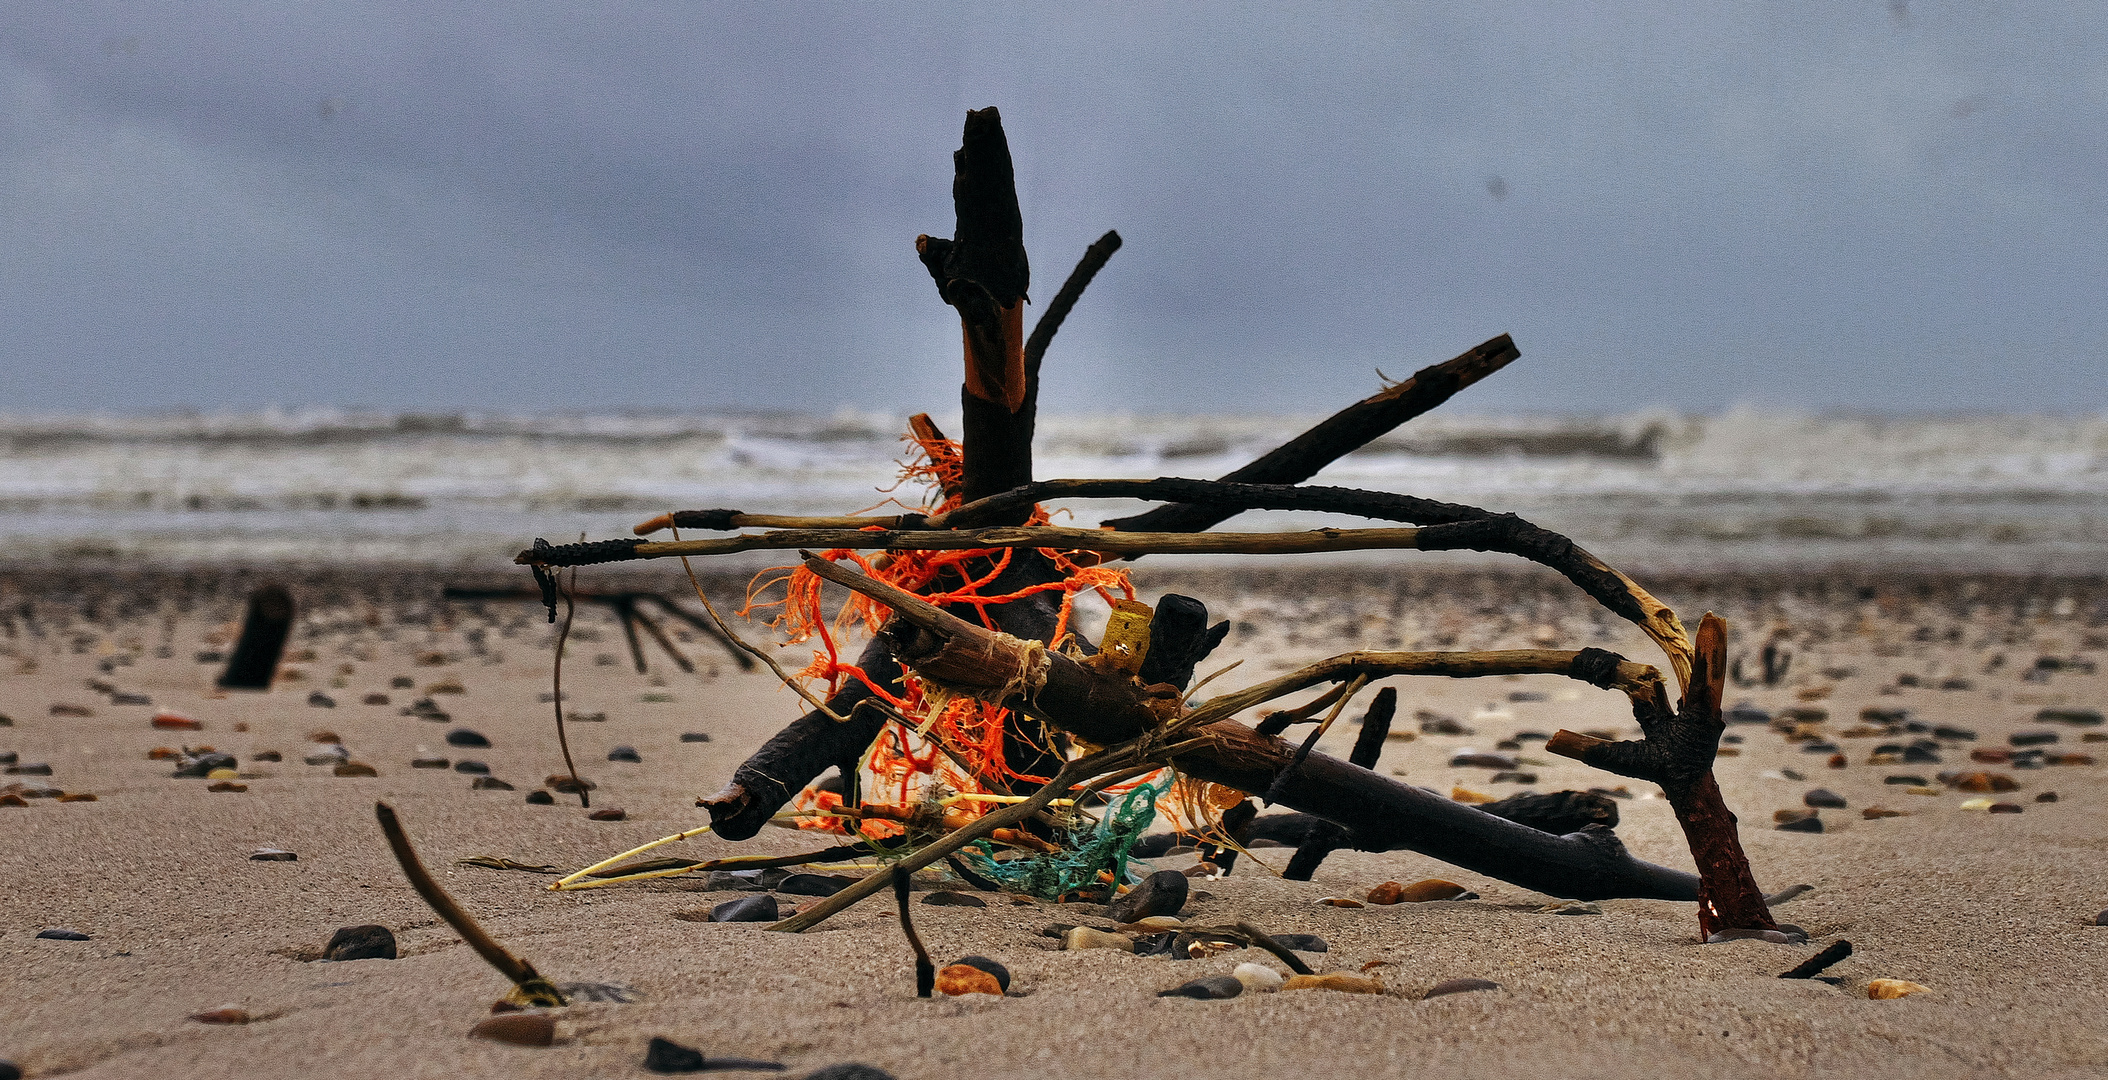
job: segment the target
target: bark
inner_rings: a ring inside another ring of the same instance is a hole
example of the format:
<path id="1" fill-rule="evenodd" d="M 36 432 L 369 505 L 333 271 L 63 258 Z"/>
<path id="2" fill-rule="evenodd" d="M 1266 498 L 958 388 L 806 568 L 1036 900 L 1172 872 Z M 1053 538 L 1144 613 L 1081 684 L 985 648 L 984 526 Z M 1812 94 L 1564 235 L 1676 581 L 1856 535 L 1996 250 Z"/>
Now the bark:
<path id="1" fill-rule="evenodd" d="M 259 586 L 250 596 L 241 632 L 217 685 L 224 689 L 267 690 L 271 687 L 294 617 L 293 600 L 285 587 L 275 584 Z"/>

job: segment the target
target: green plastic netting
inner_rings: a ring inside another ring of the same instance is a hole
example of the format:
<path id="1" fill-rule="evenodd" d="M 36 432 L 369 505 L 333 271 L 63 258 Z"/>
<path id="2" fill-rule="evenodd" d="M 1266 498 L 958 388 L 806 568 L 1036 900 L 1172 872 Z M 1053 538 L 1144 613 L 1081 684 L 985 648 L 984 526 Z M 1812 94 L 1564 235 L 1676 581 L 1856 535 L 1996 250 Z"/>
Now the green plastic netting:
<path id="1" fill-rule="evenodd" d="M 994 859 L 994 848 L 984 840 L 965 853 L 976 873 L 994 880 L 1007 889 L 1049 899 L 1100 886 L 1099 874 L 1110 870 L 1119 881 L 1140 880 L 1130 865 L 1129 855 L 1135 843 L 1156 819 L 1156 802 L 1174 783 L 1168 772 L 1161 781 L 1136 787 L 1113 804 L 1095 825 L 1069 833 L 1063 851 L 1003 860 Z"/>

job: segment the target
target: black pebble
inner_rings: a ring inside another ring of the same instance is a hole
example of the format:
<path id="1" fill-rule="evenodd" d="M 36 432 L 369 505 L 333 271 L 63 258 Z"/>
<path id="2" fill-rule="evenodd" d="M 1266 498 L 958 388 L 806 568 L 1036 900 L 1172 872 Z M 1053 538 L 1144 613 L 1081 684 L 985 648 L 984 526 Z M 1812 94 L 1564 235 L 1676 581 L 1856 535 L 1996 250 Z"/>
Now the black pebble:
<path id="1" fill-rule="evenodd" d="M 1786 831 L 1812 833 L 1822 833 L 1824 829 L 1823 821 L 1817 816 L 1811 815 L 1807 817 L 1781 823 L 1776 826 L 1777 831 Z"/>
<path id="2" fill-rule="evenodd" d="M 9 775 L 48 776 L 53 775 L 52 767 L 47 763 L 25 763 L 21 764 L 9 764 L 4 771 Z M 176 775 L 185 775 L 180 772 Z"/>
<path id="3" fill-rule="evenodd" d="M 341 927 L 331 937 L 325 947 L 324 960 L 343 961 L 367 959 L 396 959 L 398 955 L 396 938 L 387 927 L 375 924 Z"/>
<path id="4" fill-rule="evenodd" d="M 1243 983 L 1232 975 L 1218 975 L 1191 981 L 1173 989 L 1159 992 L 1158 997 L 1180 997 L 1205 1000 L 1229 999 L 1239 996 L 1243 990 Z"/>
<path id="5" fill-rule="evenodd" d="M 1188 899 L 1189 881 L 1182 873 L 1175 870 L 1157 871 L 1124 894 L 1113 898 L 1107 907 L 1107 913 L 1116 923 L 1132 923 L 1144 918 L 1162 915 L 1177 915 Z"/>
<path id="6" fill-rule="evenodd" d="M 1933 728 L 1932 735 L 1937 739 L 1974 741 L 1978 736 L 1975 731 L 1951 726 L 1942 725 Z"/>
<path id="7" fill-rule="evenodd" d="M 807 1075 L 803 1080 L 897 1080 L 894 1076 L 882 1069 L 861 1063 L 842 1063 L 823 1067 Z"/>
<path id="8" fill-rule="evenodd" d="M 855 879 L 837 876 L 806 873 L 796 873 L 786 877 L 775 885 L 775 890 L 788 894 L 821 897 L 830 896 L 855 883 Z"/>
<path id="9" fill-rule="evenodd" d="M 492 776 L 484 775 L 476 777 L 472 784 L 472 790 L 501 790 L 508 791 L 515 790 L 514 785 Z"/>
<path id="10" fill-rule="evenodd" d="M 778 920 L 778 904 L 774 896 L 764 895 L 741 898 L 716 905 L 711 910 L 711 921 L 719 923 L 742 922 L 773 922 Z"/>
<path id="11" fill-rule="evenodd" d="M 414 688 L 415 684 L 414 680 L 407 676 L 397 676 L 391 679 L 390 685 L 392 689 L 409 689 Z"/>
<path id="12" fill-rule="evenodd" d="M 1304 934 L 1272 934 L 1271 936 L 1275 942 L 1290 950 L 1323 953 L 1329 951 L 1329 945 L 1324 939 L 1316 935 Z"/>
<path id="13" fill-rule="evenodd" d="M 42 930 L 34 936 L 40 939 L 75 941 L 84 941 L 91 940 L 90 935 L 71 929 L 53 927 Z"/>
<path id="14" fill-rule="evenodd" d="M 787 1067 L 781 1063 L 739 1058 L 708 1058 L 698 1050 L 684 1046 L 662 1037 L 655 1037 L 650 1041 L 643 1065 L 645 1069 L 652 1072 L 672 1074 L 720 1070 L 781 1071 Z"/>
<path id="15" fill-rule="evenodd" d="M 1926 780 L 1921 776 L 1909 775 L 1892 775 L 1884 778 L 1884 784 L 1891 785 L 1920 786 L 1929 786 Z"/>
<path id="16" fill-rule="evenodd" d="M 19 759 L 17 753 L 12 751 L 0 751 L 0 765 L 11 765 L 16 763 Z"/>
<path id="17" fill-rule="evenodd" d="M 2009 736 L 2009 742 L 2012 746 L 2019 747 L 2043 745 L 2058 742 L 2060 738 L 2059 733 L 2052 731 L 2030 731 L 2028 732 L 2015 732 Z"/>
<path id="18" fill-rule="evenodd" d="M 111 704 L 116 706 L 135 705 L 152 705 L 152 699 L 148 695 L 132 692 L 119 692 L 111 695 L 110 700 Z"/>
<path id="19" fill-rule="evenodd" d="M 2104 926 L 2108 926 L 2108 910 L 2105 910 L 2095 916 L 2093 920 L 2093 925 Z"/>
<path id="20" fill-rule="evenodd" d="M 308 703 L 311 707 L 332 708 L 336 707 L 336 702 L 328 695 L 320 691 L 313 691 L 308 698 Z"/>
<path id="21" fill-rule="evenodd" d="M 973 967 L 992 975 L 997 981 L 1001 990 L 1007 993 L 1011 982 L 1011 975 L 1006 966 L 992 959 L 976 955 L 970 955 L 954 960 L 953 964 Z"/>
<path id="22" fill-rule="evenodd" d="M 1842 809 L 1847 807 L 1847 802 L 1843 797 L 1829 790 L 1819 788 L 1808 791 L 1804 796 L 1804 804 L 1808 807 Z"/>
<path id="23" fill-rule="evenodd" d="M 711 737 L 708 733 L 694 732 L 687 732 L 680 736 L 679 741 L 683 743 L 707 743 L 711 741 Z"/>
<path id="24" fill-rule="evenodd" d="M 411 767 L 415 769 L 448 769 L 452 763 L 445 757 L 419 757 L 411 761 Z"/>
<path id="25" fill-rule="evenodd" d="M 267 750 L 252 754 L 252 762 L 282 762 L 282 755 L 279 751 Z"/>
<path id="26" fill-rule="evenodd" d="M 979 897 L 963 893 L 948 891 L 937 891 L 924 895 L 919 903 L 932 906 L 952 906 L 982 908 L 987 906 L 986 901 Z"/>
<path id="27" fill-rule="evenodd" d="M 607 755 L 607 760 L 618 762 L 641 763 L 641 757 L 635 747 L 624 745 L 618 745 L 610 750 Z"/>
<path id="28" fill-rule="evenodd" d="M 0 1059 L 0 1080 L 21 1080 L 23 1074 L 20 1068 L 11 1061 Z"/>
<path id="29" fill-rule="evenodd" d="M 1902 760 L 1906 763 L 1933 764 L 1939 764 L 1942 760 L 1939 754 L 1925 748 L 1913 745 L 1904 750 Z"/>
<path id="30" fill-rule="evenodd" d="M 1452 994 L 1501 989 L 1500 984 L 1480 978 L 1455 978 L 1440 982 L 1428 990 L 1423 998 L 1430 998 Z"/>
<path id="31" fill-rule="evenodd" d="M 555 797 L 548 791 L 539 789 L 529 793 L 525 800 L 528 804 L 539 805 L 552 805 Z"/>
<path id="32" fill-rule="evenodd" d="M 203 778 L 213 771 L 222 768 L 231 769 L 236 768 L 237 760 L 233 755 L 219 752 L 211 752 L 184 759 L 184 763 L 171 775 L 180 778 Z"/>
<path id="33" fill-rule="evenodd" d="M 454 728 L 447 733 L 445 740 L 449 745 L 464 747 L 489 747 L 491 744 L 487 737 L 471 729 L 465 728 Z"/>
<path id="34" fill-rule="evenodd" d="M 1839 752 L 1839 747 L 1832 743 L 1818 741 L 1802 744 L 1801 752 L 1811 754 L 1833 754 Z"/>
<path id="35" fill-rule="evenodd" d="M 465 759 L 455 763 L 453 767 L 457 773 L 486 775 L 491 771 L 486 763 L 474 760 Z"/>

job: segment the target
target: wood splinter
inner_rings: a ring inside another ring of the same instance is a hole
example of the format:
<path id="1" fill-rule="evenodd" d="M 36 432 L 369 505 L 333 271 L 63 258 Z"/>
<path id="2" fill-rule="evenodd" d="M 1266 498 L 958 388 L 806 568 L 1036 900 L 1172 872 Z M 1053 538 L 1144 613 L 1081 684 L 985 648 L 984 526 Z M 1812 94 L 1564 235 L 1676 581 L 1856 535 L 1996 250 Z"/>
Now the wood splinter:
<path id="1" fill-rule="evenodd" d="M 514 984 L 504 1000 L 523 1007 L 560 1007 L 567 1004 L 563 995 L 528 962 L 512 954 L 480 927 L 440 886 L 422 864 L 391 806 L 384 802 L 375 802 L 375 813 L 392 851 L 405 876 L 418 894 L 476 953 Z"/>

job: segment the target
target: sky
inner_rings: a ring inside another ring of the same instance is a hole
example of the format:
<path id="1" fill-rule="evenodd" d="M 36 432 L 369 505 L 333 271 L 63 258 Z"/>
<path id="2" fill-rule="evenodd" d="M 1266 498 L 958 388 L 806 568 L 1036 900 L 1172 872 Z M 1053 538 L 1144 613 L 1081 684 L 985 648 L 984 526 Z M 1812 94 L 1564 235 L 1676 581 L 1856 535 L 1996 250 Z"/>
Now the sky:
<path id="1" fill-rule="evenodd" d="M 117 3 L 19 0 L 0 13 L 0 415 L 321 406 L 438 410 L 956 409 L 959 329 L 912 253 L 917 233 L 951 235 L 950 160 L 966 109 L 1000 106 L 1013 150 L 1038 302 L 1048 301 L 1087 244 L 1109 228 L 1126 240 L 1048 352 L 1044 410 L 1265 413 L 1331 409 L 1503 331 L 1515 335 L 1523 359 L 1459 400 L 1475 412 L 1711 411 L 1739 405 L 1805 410 L 2102 412 L 2108 398 L 2108 5 L 1927 0 L 1774 0 L 1740 5 L 1403 2 L 1291 12 L 1281 4 L 922 5 L 774 4 Z"/>

